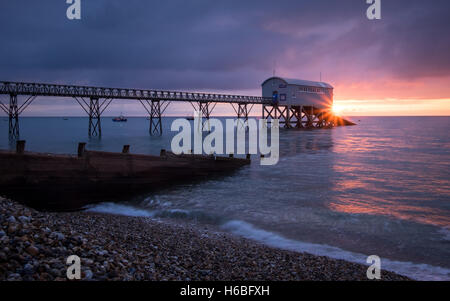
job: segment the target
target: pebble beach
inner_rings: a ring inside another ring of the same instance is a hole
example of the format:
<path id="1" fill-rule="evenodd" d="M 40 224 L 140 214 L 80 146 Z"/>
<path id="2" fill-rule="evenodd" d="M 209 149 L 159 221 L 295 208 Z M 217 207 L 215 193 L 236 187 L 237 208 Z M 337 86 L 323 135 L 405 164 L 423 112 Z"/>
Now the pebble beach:
<path id="1" fill-rule="evenodd" d="M 134 281 L 149 280 L 153 281 L 178 280 L 182 281 L 205 280 L 278 280 L 284 281 L 319 280 L 367 280 L 366 274 L 367 266 L 329 258 L 271 248 L 256 242 L 209 229 L 197 225 L 179 224 L 148 218 L 120 216 L 87 212 L 54 213 L 40 212 L 4 198 L 0 198 L 0 280 L 19 281 L 65 281 L 67 266 L 66 261 L 69 256 L 76 255 L 81 258 L 82 280 L 95 281 Z M 382 280 L 409 280 L 409 278 L 382 270 Z"/>

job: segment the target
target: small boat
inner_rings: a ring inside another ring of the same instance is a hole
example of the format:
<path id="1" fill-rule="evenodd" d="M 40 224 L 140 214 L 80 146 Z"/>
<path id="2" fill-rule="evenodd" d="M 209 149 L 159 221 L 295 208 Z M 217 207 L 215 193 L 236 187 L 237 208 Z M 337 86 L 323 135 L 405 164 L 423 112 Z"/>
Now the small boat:
<path id="1" fill-rule="evenodd" d="M 195 120 L 194 119 L 194 117 L 190 116 L 191 117 L 186 117 L 186 120 L 191 121 Z"/>
<path id="2" fill-rule="evenodd" d="M 127 118 L 126 118 L 122 115 L 118 116 L 120 117 L 116 117 L 112 119 L 114 123 L 115 122 L 127 122 Z"/>

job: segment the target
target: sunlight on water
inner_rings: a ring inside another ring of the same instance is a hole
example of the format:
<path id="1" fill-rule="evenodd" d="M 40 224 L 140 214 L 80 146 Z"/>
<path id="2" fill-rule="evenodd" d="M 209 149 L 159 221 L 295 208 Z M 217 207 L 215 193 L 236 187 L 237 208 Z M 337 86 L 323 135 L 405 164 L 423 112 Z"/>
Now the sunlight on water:
<path id="1" fill-rule="evenodd" d="M 125 201 L 125 205 L 135 209 L 100 207 L 116 212 L 122 210 L 127 214 L 140 214 L 162 218 L 180 218 L 224 227 L 231 221 L 242 221 L 234 225 L 233 231 L 251 236 L 247 230 L 252 229 L 266 237 L 282 237 L 271 240 L 271 244 L 282 242 L 295 246 L 331 246 L 317 249 L 321 252 L 341 250 L 353 254 L 375 254 L 391 262 L 409 262 L 414 266 L 410 270 L 425 265 L 430 277 L 445 279 L 450 265 L 449 229 L 450 223 L 450 117 L 361 117 L 358 126 L 310 131 L 280 130 L 280 161 L 276 166 L 262 167 L 255 156 L 251 165 L 243 168 L 231 176 L 194 184 L 188 184 Z M 130 118 L 128 124 L 115 124 L 109 119 L 103 119 L 103 138 L 87 140 L 87 120 L 83 118 L 71 118 L 65 121 L 60 118 L 22 118 L 21 131 L 29 149 L 36 151 L 64 153 L 76 153 L 77 142 L 88 141 L 88 149 L 121 151 L 122 145 L 129 144 L 133 153 L 158 154 L 161 148 L 170 149 L 170 123 L 172 119 L 164 119 L 164 136 L 151 138 L 148 134 L 148 121 L 144 118 Z M 0 124 L 0 148 L 15 147 L 7 143 L 7 121 Z M 400 270 L 407 265 L 393 265 Z M 241 223 L 245 228 L 236 229 Z"/>

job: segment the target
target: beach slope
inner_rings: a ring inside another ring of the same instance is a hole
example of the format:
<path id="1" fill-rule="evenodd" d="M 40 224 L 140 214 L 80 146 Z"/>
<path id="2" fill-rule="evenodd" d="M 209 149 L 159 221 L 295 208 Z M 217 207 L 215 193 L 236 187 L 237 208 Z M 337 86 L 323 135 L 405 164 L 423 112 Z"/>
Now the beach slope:
<path id="1" fill-rule="evenodd" d="M 0 197 L 0 280 L 66 280 L 67 258 L 74 254 L 81 258 L 82 279 L 87 280 L 288 280 L 367 280 L 366 274 L 367 266 L 329 258 L 271 248 L 252 241 L 236 237 L 228 234 L 205 229 L 195 225 L 182 225 L 140 217 L 130 217 L 83 212 L 63 213 L 51 213 L 39 212 L 9 200 Z M 408 280 L 408 278 L 382 270 L 382 280 Z"/>

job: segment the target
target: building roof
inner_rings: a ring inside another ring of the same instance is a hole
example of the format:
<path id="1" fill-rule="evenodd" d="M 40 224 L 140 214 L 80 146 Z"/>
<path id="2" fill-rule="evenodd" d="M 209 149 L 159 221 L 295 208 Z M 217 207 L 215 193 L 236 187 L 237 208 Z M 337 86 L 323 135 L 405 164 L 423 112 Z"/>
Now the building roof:
<path id="1" fill-rule="evenodd" d="M 330 84 L 323 82 L 307 81 L 309 80 L 293 79 L 277 77 L 271 77 L 264 81 L 262 84 L 263 85 L 268 81 L 274 79 L 279 79 L 285 82 L 286 84 L 293 85 L 307 86 L 316 87 L 326 88 L 333 89 L 333 85 L 332 87 Z"/>

